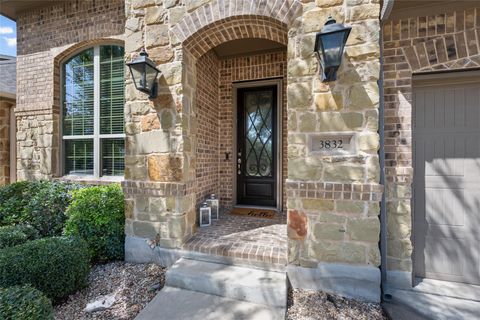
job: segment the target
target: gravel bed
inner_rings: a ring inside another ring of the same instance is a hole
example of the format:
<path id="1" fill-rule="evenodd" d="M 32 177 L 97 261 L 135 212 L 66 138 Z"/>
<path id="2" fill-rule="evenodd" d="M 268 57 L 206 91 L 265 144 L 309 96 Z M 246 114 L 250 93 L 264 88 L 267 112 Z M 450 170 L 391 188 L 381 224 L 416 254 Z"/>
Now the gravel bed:
<path id="1" fill-rule="evenodd" d="M 55 320 L 104 319 L 116 319 L 120 320 L 133 319 L 146 305 L 164 285 L 164 276 L 166 269 L 154 264 L 134 264 L 122 262 L 107 263 L 109 264 L 96 265 L 93 267 L 88 280 L 88 287 L 72 295 L 64 302 L 54 307 Z M 83 311 L 87 303 L 95 301 L 101 296 L 114 294 L 115 292 L 115 304 L 108 309 L 91 313 L 87 313 Z"/>
<path id="2" fill-rule="evenodd" d="M 382 320 L 387 319 L 380 304 L 372 303 L 367 303 L 322 292 L 307 290 L 295 289 L 289 292 L 289 305 L 287 313 L 287 320 L 315 320 L 334 319 L 351 320 Z"/>

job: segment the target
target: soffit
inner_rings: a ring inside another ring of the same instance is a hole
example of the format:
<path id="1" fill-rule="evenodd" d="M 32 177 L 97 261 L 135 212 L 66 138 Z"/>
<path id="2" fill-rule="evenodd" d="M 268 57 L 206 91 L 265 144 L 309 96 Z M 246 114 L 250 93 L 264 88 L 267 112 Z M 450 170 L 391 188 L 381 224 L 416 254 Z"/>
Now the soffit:
<path id="1" fill-rule="evenodd" d="M 50 5 L 57 3 L 69 2 L 73 0 L 0 0 L 0 14 L 1 14 L 13 20 L 16 20 L 19 14 L 24 11 Z"/>
<path id="2" fill-rule="evenodd" d="M 244 39 L 235 40 L 223 43 L 213 49 L 218 57 L 222 57 L 235 56 L 256 53 L 269 51 L 273 51 L 286 48 L 285 46 L 277 42 L 269 40 L 263 39 L 250 38 Z"/>
<path id="3" fill-rule="evenodd" d="M 437 0 L 395 0 L 393 8 L 388 20 L 404 19 L 412 17 L 427 16 L 443 13 L 460 9 L 471 7 L 478 5 L 478 1 L 469 1 Z"/>

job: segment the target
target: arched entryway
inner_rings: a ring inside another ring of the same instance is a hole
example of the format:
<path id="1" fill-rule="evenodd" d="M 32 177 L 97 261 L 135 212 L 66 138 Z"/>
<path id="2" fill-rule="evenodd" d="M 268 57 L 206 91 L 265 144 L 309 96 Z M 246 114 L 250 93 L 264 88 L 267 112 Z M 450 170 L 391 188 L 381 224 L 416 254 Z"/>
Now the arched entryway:
<path id="1" fill-rule="evenodd" d="M 212 193 L 219 195 L 221 206 L 220 220 L 213 220 L 211 226 L 198 229 L 185 245 L 185 249 L 223 256 L 248 259 L 253 262 L 286 264 L 287 241 L 284 197 L 286 170 L 286 134 L 286 117 L 287 25 L 270 17 L 247 15 L 231 17 L 208 24 L 184 40 L 182 53 L 185 67 L 182 83 L 184 90 L 183 103 L 189 106 L 189 113 L 185 115 L 183 133 L 193 147 L 185 155 L 189 162 L 190 176 L 197 207 Z M 238 208 L 255 208 L 260 209 L 269 207 L 274 213 L 270 219 L 235 215 L 230 214 Z"/>

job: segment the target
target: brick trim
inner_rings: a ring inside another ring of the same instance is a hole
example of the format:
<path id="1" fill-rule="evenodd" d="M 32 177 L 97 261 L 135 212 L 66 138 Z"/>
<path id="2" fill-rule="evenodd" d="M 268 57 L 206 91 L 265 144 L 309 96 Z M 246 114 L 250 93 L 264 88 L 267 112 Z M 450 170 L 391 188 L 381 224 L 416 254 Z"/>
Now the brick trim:
<path id="1" fill-rule="evenodd" d="M 187 15 L 177 24 L 173 27 L 172 31 L 182 43 L 200 30 L 216 23 L 223 24 L 225 20 L 233 17 L 244 16 L 254 16 L 267 18 L 273 21 L 278 21 L 283 24 L 289 25 L 298 17 L 302 14 L 303 8 L 301 3 L 296 0 L 273 1 L 269 0 L 240 0 L 234 1 L 217 0 L 200 7 Z"/>
<path id="2" fill-rule="evenodd" d="M 59 106 L 60 111 L 60 100 L 61 72 L 61 66 L 64 61 L 69 58 L 75 54 L 80 52 L 88 48 L 98 45 L 117 45 L 124 46 L 124 41 L 120 39 L 116 38 L 99 38 L 76 43 L 70 46 L 53 57 L 54 88 L 52 89 L 54 90 L 53 94 L 54 100 L 53 102 L 55 106 Z"/>
<path id="3" fill-rule="evenodd" d="M 130 181 L 123 181 L 122 185 L 124 192 L 128 195 L 139 195 L 164 196 L 182 196 L 187 194 L 188 185 L 184 183 L 171 183 L 157 182 L 135 181 Z"/>
<path id="4" fill-rule="evenodd" d="M 183 43 L 184 48 L 192 54 L 195 59 L 197 59 L 213 48 L 223 43 L 234 40 L 248 38 L 257 38 L 270 40 L 278 42 L 286 46 L 288 43 L 288 38 L 287 25 L 277 20 L 271 18 L 259 16 L 244 16 L 232 17 L 215 22 L 198 30 L 194 35 L 188 37 Z"/>
<path id="5" fill-rule="evenodd" d="M 287 192 L 289 198 L 303 198 L 345 200 L 381 201 L 383 186 L 378 184 L 345 183 L 313 182 L 297 181 L 287 180 L 286 186 Z"/>

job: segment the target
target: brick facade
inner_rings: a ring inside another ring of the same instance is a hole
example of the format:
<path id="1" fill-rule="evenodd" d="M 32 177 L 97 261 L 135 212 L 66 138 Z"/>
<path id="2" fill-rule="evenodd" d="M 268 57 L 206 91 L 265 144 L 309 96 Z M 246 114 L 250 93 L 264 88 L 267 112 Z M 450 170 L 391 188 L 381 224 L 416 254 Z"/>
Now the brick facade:
<path id="1" fill-rule="evenodd" d="M 480 7 L 456 10 L 435 10 L 439 13 L 421 17 L 412 10 L 410 18 L 389 20 L 384 26 L 384 37 L 385 139 L 387 189 L 388 250 L 388 266 L 389 270 L 412 271 L 412 224 L 411 207 L 413 170 L 412 157 L 412 77 L 419 73 L 431 71 L 466 70 L 480 67 L 479 29 L 480 25 Z"/>
<path id="2" fill-rule="evenodd" d="M 17 60 L 17 105 L 16 110 L 19 152 L 17 156 L 18 160 L 17 173 L 19 180 L 36 179 L 49 179 L 61 176 L 59 155 L 60 147 L 60 70 L 61 62 L 77 51 L 99 43 L 123 43 L 122 39 L 125 31 L 125 13 L 123 0 L 86 0 L 73 2 L 63 2 L 47 7 L 31 9 L 19 14 L 17 20 L 18 55 Z"/>
<path id="3" fill-rule="evenodd" d="M 196 155 L 196 201 L 197 205 L 205 199 L 208 195 L 213 193 L 219 196 L 221 188 L 219 183 L 221 172 L 219 168 L 222 159 L 218 151 L 220 136 L 223 136 L 226 123 L 219 121 L 223 110 L 219 109 L 219 62 L 215 53 L 211 51 L 199 58 L 196 66 L 197 70 L 197 89 L 196 100 L 197 110 Z"/>
<path id="4" fill-rule="evenodd" d="M 219 95 L 220 121 L 222 124 L 222 134 L 220 135 L 219 156 L 221 159 L 225 157 L 225 153 L 231 154 L 230 161 L 222 161 L 220 167 L 221 175 L 220 186 L 222 198 L 226 207 L 232 207 L 234 199 L 233 189 L 235 173 L 233 161 L 236 149 L 233 145 L 233 139 L 235 127 L 233 113 L 234 108 L 233 93 L 233 83 L 243 81 L 252 81 L 266 79 L 279 78 L 283 80 L 282 96 L 282 134 L 283 132 L 282 142 L 285 147 L 287 127 L 286 129 L 287 115 L 286 108 L 287 104 L 286 95 L 286 71 L 287 65 L 286 56 L 286 52 L 272 52 L 274 53 L 258 54 L 229 58 L 225 58 L 220 61 L 220 91 Z M 286 208 L 285 183 L 287 175 L 287 155 L 285 151 L 282 155 L 282 174 L 283 180 L 281 184 L 283 192 L 283 208 Z"/>

